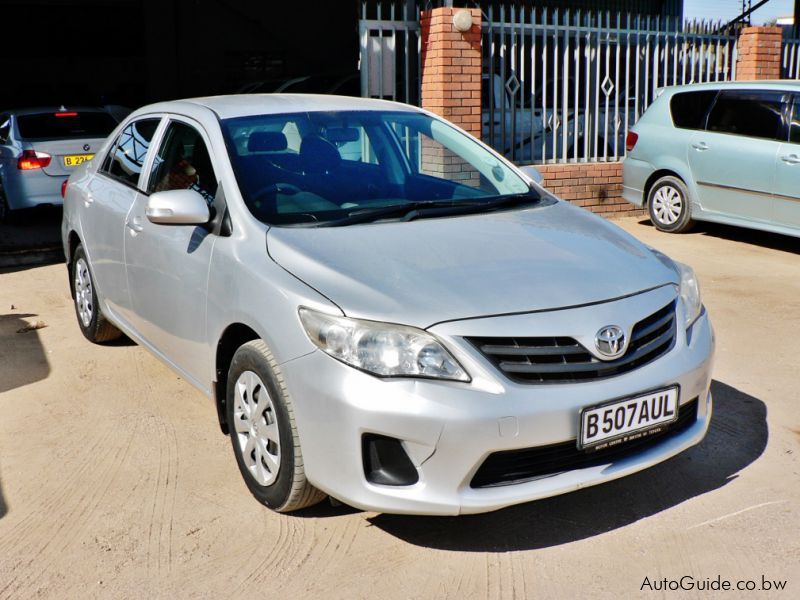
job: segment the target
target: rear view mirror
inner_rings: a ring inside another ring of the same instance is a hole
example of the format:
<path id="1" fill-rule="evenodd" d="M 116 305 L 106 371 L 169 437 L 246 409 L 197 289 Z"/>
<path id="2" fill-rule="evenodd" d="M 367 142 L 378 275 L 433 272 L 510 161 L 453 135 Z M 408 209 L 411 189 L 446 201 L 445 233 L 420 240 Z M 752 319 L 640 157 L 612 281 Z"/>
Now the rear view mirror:
<path id="1" fill-rule="evenodd" d="M 175 225 L 202 225 L 208 223 L 210 219 L 210 212 L 206 200 L 197 191 L 188 189 L 172 190 L 153 193 L 149 198 L 146 207 L 146 215 L 149 221 L 156 224 Z"/>
<path id="2" fill-rule="evenodd" d="M 326 135 L 327 140 L 335 144 L 340 143 L 345 143 L 358 141 L 360 138 L 360 132 L 358 128 L 352 127 L 335 127 L 331 128 L 327 128 Z"/>
<path id="3" fill-rule="evenodd" d="M 543 180 L 543 177 L 540 171 L 535 167 L 531 165 L 519 167 L 520 171 L 529 179 L 537 184 L 541 184 Z"/>

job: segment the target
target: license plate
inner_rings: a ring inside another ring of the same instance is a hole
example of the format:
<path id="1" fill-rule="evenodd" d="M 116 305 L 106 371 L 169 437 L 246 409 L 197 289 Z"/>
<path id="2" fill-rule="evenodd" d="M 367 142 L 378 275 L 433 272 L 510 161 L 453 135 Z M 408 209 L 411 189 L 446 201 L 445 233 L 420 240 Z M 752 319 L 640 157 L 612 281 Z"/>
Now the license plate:
<path id="1" fill-rule="evenodd" d="M 65 167 L 75 167 L 80 165 L 92 159 L 95 154 L 82 154 L 80 155 L 67 155 L 63 156 L 63 162 Z"/>
<path id="2" fill-rule="evenodd" d="M 598 449 L 603 446 L 626 442 L 659 431 L 666 425 L 676 420 L 678 413 L 678 388 L 674 387 L 639 396 L 615 401 L 599 406 L 582 409 L 580 420 L 580 433 L 577 446 L 581 449 L 593 448 Z"/>

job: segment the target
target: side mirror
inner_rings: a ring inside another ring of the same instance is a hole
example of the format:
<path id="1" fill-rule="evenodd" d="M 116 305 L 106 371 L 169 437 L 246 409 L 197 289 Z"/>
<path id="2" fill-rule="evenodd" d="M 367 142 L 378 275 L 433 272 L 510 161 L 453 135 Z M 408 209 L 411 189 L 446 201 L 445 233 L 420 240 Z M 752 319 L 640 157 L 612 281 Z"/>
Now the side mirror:
<path id="1" fill-rule="evenodd" d="M 537 184 L 541 184 L 543 180 L 543 177 L 540 171 L 535 167 L 531 165 L 519 167 L 520 171 L 529 179 Z"/>
<path id="2" fill-rule="evenodd" d="M 155 224 L 176 225 L 202 225 L 208 223 L 210 219 L 210 211 L 207 203 L 201 194 L 194 190 L 187 189 L 156 192 L 150 195 L 146 207 L 145 213 L 149 221 Z"/>

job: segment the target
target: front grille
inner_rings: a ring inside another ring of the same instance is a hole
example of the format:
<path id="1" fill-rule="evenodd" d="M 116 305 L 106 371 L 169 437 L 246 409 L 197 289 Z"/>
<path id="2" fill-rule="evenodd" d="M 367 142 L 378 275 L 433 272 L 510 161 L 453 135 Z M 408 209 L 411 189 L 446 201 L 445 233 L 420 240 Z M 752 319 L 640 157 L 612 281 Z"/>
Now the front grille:
<path id="1" fill-rule="evenodd" d="M 516 484 L 551 476 L 577 469 L 606 464 L 622 459 L 669 437 L 684 431 L 696 422 L 697 418 L 698 399 L 696 398 L 680 407 L 677 420 L 659 431 L 630 442 L 623 443 L 600 450 L 577 450 L 576 440 L 552 445 L 517 450 L 496 452 L 488 456 L 476 473 L 470 484 L 472 488 L 482 488 Z"/>
<path id="2" fill-rule="evenodd" d="M 633 328 L 629 345 L 625 355 L 613 361 L 600 361 L 572 337 L 519 337 L 507 338 L 471 337 L 465 338 L 472 344 L 510 379 L 522 383 L 569 383 L 595 380 L 620 375 L 650 363 L 668 352 L 673 346 L 675 334 L 675 300 L 669 304 L 636 324 Z"/>

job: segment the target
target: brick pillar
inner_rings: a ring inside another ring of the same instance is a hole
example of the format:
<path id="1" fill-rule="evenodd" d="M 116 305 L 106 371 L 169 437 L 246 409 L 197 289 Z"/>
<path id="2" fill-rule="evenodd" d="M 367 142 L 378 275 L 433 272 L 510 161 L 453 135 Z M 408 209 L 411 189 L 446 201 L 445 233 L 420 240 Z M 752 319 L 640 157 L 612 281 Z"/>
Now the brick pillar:
<path id="1" fill-rule="evenodd" d="M 737 47 L 738 56 L 737 63 L 736 79 L 740 81 L 781 79 L 781 61 L 782 27 L 773 27 L 759 26 L 744 28 L 740 35 Z"/>
<path id="2" fill-rule="evenodd" d="M 480 139 L 481 133 L 481 9 L 437 8 L 421 12 L 421 83 L 422 107 L 447 119 Z M 472 28 L 464 33 L 458 31 L 453 24 L 453 15 L 461 11 L 468 11 L 472 18 Z"/>

